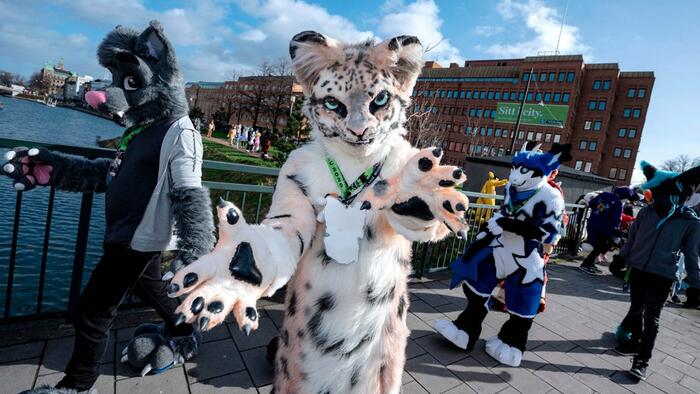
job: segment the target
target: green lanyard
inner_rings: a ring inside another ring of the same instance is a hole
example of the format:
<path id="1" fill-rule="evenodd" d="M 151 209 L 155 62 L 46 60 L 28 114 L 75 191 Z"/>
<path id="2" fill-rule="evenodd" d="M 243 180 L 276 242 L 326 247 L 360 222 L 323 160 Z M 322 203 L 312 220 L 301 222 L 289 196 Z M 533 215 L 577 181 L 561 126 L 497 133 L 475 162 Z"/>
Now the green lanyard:
<path id="1" fill-rule="evenodd" d="M 153 122 L 144 125 L 134 126 L 126 130 L 124 134 L 120 140 L 118 146 L 118 151 L 125 151 L 131 141 L 145 129 L 150 126 Z"/>
<path id="2" fill-rule="evenodd" d="M 348 185 L 339 166 L 329 155 L 325 159 L 331 174 L 340 192 L 340 196 L 344 203 L 350 204 L 358 192 L 362 190 L 379 176 L 383 163 L 377 163 L 365 170 L 352 184 Z"/>

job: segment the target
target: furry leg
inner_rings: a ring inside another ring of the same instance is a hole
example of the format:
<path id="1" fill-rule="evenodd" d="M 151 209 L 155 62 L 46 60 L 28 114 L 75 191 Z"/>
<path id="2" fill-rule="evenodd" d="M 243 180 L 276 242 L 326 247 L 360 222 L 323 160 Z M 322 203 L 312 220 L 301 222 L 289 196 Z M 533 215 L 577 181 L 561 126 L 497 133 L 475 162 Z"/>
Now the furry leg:
<path id="1" fill-rule="evenodd" d="M 498 335 L 487 340 L 486 347 L 486 352 L 495 359 L 504 364 L 515 367 L 519 366 L 522 359 L 522 355 L 525 350 L 529 331 L 532 325 L 533 318 L 525 318 L 511 314 L 510 318 L 502 327 Z"/>
<path id="2" fill-rule="evenodd" d="M 489 297 L 483 297 L 471 290 L 469 286 L 463 283 L 462 287 L 468 302 L 467 308 L 462 312 L 454 322 L 454 326 L 460 331 L 464 332 L 467 337 L 467 343 L 465 349 L 469 351 L 472 350 L 482 331 L 482 324 L 488 312 L 486 305 Z"/>

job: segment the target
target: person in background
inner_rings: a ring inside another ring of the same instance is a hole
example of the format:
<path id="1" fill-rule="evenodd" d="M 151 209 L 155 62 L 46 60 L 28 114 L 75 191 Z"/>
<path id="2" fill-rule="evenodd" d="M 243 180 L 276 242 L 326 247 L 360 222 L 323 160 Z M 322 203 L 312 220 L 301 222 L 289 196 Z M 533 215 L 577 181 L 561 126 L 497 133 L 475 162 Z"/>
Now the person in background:
<path id="1" fill-rule="evenodd" d="M 227 138 L 228 136 L 229 145 L 232 146 L 234 145 L 234 140 L 236 136 L 236 130 L 234 125 L 232 123 L 229 127 L 228 133 Z"/>
<path id="2" fill-rule="evenodd" d="M 681 174 L 659 170 L 643 160 L 641 166 L 647 181 L 640 188 L 652 190 L 653 202 L 642 209 L 630 228 L 628 240 L 619 253 L 630 268 L 629 278 L 630 288 L 630 306 L 626 316 L 616 330 L 615 337 L 620 344 L 614 349 L 618 354 L 635 356 L 629 373 L 641 380 L 646 380 L 648 365 L 659 328 L 659 318 L 672 287 L 678 268 L 678 261 L 681 254 L 685 255 L 685 266 L 689 287 L 686 293 L 685 307 L 694 308 L 700 306 L 700 269 L 699 264 L 700 242 L 700 221 L 695 213 L 684 205 L 700 182 L 700 165 Z"/>
<path id="3" fill-rule="evenodd" d="M 587 225 L 587 241 L 594 248 L 583 261 L 579 268 L 585 272 L 591 274 L 598 274 L 602 272 L 596 265 L 596 260 L 600 255 L 604 255 L 610 248 L 610 241 L 621 222 L 622 204 L 619 196 L 613 192 L 602 192 L 592 199 L 589 203 L 590 215 Z"/>
<path id="4" fill-rule="evenodd" d="M 207 137 L 212 137 L 212 135 L 215 129 L 215 123 L 213 119 L 209 121 L 207 132 Z"/>
<path id="5" fill-rule="evenodd" d="M 271 146 L 272 140 L 271 142 L 272 137 L 271 133 L 268 131 L 263 135 L 262 142 L 262 157 L 266 159 L 269 158 L 269 150 Z"/>
<path id="6" fill-rule="evenodd" d="M 258 152 L 260 149 L 260 143 L 261 133 L 256 131 L 253 143 L 253 152 Z"/>

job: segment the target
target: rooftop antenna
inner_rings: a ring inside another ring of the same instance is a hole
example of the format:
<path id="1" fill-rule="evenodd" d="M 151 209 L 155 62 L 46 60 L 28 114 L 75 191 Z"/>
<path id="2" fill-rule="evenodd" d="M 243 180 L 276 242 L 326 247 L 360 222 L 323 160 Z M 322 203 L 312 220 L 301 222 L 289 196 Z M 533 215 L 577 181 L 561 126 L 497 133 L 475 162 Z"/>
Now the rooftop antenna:
<path id="1" fill-rule="evenodd" d="M 558 55 L 559 53 L 558 49 L 559 47 L 565 21 L 567 16 L 569 3 L 569 0 L 567 0 L 564 13 L 561 24 L 557 42 L 555 50 L 555 55 Z"/>

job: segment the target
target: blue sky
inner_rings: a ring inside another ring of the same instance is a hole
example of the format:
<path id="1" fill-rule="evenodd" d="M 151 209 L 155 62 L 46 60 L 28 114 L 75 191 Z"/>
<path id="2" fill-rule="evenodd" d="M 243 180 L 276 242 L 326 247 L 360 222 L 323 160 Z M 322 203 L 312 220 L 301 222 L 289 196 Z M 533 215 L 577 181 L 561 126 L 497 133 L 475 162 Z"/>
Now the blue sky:
<path id="1" fill-rule="evenodd" d="M 384 38 L 400 34 L 416 34 L 424 44 L 438 44 L 428 55 L 443 62 L 491 58 L 520 57 L 554 49 L 567 0 L 509 0 L 487 1 L 426 0 L 346 1 L 242 0 L 167 1 L 161 0 L 72 0 L 26 1 L 0 0 L 0 68 L 28 76 L 47 61 L 62 58 L 69 69 L 101 78 L 104 73 L 95 60 L 95 50 L 103 35 L 118 24 L 143 28 L 150 19 L 160 19 L 176 48 L 187 80 L 225 80 L 236 70 L 250 70 L 264 58 L 271 60 L 287 56 L 287 41 L 296 32 L 311 29 L 348 41 L 371 37 Z M 694 0 L 660 2 L 651 0 L 583 1 L 570 1 L 560 48 L 561 53 L 582 53 L 587 62 L 618 62 L 624 71 L 655 71 L 656 81 L 638 158 L 658 163 L 682 153 L 700 157 L 700 118 L 695 111 L 700 90 L 700 23 L 700 5 Z"/>

